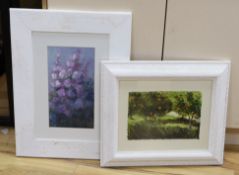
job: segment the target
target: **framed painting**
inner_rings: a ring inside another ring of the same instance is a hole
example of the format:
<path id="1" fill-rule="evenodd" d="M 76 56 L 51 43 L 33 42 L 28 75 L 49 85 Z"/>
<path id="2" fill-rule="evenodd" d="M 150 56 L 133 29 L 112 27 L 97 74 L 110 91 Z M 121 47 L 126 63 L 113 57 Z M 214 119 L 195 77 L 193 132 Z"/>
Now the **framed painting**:
<path id="1" fill-rule="evenodd" d="M 10 13 L 11 21 L 13 76 L 15 114 L 16 146 L 16 155 L 21 156 L 54 157 L 71 158 L 83 158 L 92 159 L 99 158 L 99 125 L 100 117 L 99 112 L 100 108 L 99 104 L 100 100 L 100 60 L 130 60 L 131 32 L 131 12 L 104 12 L 72 11 L 11 9 Z"/>
<path id="2" fill-rule="evenodd" d="M 223 163 L 224 140 L 225 134 L 228 92 L 230 71 L 230 61 L 165 61 L 161 62 L 153 61 L 102 61 L 101 83 L 102 87 L 101 110 L 101 166 L 145 166 L 168 165 L 214 165 Z"/>

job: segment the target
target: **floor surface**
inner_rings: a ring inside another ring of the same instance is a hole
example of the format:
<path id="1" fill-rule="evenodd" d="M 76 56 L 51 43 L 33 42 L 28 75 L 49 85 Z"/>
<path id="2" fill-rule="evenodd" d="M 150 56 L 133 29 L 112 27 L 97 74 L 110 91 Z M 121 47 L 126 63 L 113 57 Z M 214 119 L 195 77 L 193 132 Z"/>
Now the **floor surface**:
<path id="1" fill-rule="evenodd" d="M 237 147 L 233 147 L 229 146 L 229 150 L 225 151 L 225 160 L 223 166 L 201 166 L 167 167 L 137 167 L 115 168 L 99 168 L 99 160 L 85 160 L 63 159 L 32 158 L 16 157 L 15 154 L 15 140 L 14 129 L 10 128 L 0 128 L 0 175 L 118 175 L 122 174 L 129 175 L 191 175 L 232 175 L 234 174 L 239 175 L 239 152 Z"/>

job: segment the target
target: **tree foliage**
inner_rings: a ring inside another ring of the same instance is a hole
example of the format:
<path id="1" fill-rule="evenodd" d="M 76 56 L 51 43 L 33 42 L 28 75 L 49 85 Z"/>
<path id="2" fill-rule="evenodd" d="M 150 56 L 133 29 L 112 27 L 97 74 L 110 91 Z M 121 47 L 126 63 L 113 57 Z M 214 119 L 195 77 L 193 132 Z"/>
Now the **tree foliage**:
<path id="1" fill-rule="evenodd" d="M 145 117 L 146 119 L 153 118 L 161 117 L 168 113 L 172 111 L 176 112 L 180 117 L 181 115 L 182 120 L 188 120 L 190 124 L 192 120 L 196 120 L 200 118 L 201 114 L 201 92 L 195 91 L 163 91 L 159 92 L 130 92 L 129 95 L 129 108 L 128 114 L 130 118 L 134 115 L 140 115 Z M 191 124 L 190 125 L 191 128 Z"/>
<path id="2" fill-rule="evenodd" d="M 180 114 L 182 118 L 187 117 L 188 117 L 189 122 L 189 126 L 191 129 L 191 126 L 192 120 L 197 119 L 199 119 L 201 115 L 201 93 L 199 92 L 184 92 L 177 95 L 176 96 L 175 106 L 174 110 L 179 114 Z"/>
<path id="3" fill-rule="evenodd" d="M 129 96 L 129 116 L 133 116 L 131 115 L 136 114 L 144 115 L 145 117 L 149 117 L 162 116 L 171 111 L 173 105 L 167 94 L 163 93 L 147 92 L 144 93 L 140 92 L 131 92 Z"/>

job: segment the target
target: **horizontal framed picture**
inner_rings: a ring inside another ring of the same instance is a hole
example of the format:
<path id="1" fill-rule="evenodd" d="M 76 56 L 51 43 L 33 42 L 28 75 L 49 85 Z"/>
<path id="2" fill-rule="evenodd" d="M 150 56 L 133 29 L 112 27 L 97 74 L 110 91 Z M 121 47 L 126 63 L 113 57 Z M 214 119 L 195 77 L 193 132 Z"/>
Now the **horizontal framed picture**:
<path id="1" fill-rule="evenodd" d="M 100 60 L 129 60 L 130 56 L 131 34 L 131 12 L 98 12 L 76 11 L 38 10 L 11 9 L 11 25 L 13 68 L 16 139 L 16 155 L 21 156 L 54 157 L 71 158 L 83 158 L 92 159 L 99 158 L 99 125 L 100 117 L 99 113 L 100 91 Z"/>
<path id="2" fill-rule="evenodd" d="M 230 69 L 230 61 L 165 61 L 161 62 L 153 61 L 103 61 L 101 71 L 101 83 L 102 87 L 101 96 L 101 137 L 102 141 L 101 148 L 101 166 L 141 166 L 170 165 L 215 165 L 223 163 L 224 140 L 226 120 Z"/>

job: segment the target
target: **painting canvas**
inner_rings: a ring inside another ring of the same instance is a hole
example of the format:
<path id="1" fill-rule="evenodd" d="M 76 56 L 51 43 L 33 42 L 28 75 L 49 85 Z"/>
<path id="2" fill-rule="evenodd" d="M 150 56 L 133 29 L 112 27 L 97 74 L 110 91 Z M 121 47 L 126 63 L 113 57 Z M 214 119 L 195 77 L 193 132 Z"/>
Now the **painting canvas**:
<path id="1" fill-rule="evenodd" d="M 94 76 L 95 52 L 94 48 L 68 47 L 64 47 L 48 46 L 48 81 L 49 103 L 49 127 L 58 127 L 81 128 L 94 128 Z"/>
<path id="2" fill-rule="evenodd" d="M 199 91 L 160 91 L 158 92 L 129 92 L 128 103 L 128 140 L 145 139 L 199 139 L 200 123 L 201 114 L 202 98 L 202 93 Z"/>

